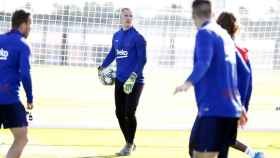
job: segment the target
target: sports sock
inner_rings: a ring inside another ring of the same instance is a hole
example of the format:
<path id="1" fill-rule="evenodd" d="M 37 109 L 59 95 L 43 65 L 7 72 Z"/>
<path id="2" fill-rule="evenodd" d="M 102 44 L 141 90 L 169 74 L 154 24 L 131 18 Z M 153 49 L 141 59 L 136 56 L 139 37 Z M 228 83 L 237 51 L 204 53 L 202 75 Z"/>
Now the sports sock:
<path id="1" fill-rule="evenodd" d="M 247 147 L 245 151 L 245 153 L 251 157 L 254 157 L 256 153 L 255 152 L 252 148 L 248 147 Z"/>

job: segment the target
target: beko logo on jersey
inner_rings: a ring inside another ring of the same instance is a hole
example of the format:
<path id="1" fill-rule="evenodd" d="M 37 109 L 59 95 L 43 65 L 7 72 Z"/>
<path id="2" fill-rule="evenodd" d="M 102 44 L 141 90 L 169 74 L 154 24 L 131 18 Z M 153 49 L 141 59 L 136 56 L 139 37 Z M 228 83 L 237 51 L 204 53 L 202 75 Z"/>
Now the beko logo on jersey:
<path id="1" fill-rule="evenodd" d="M 0 60 L 7 60 L 9 54 L 8 51 L 7 51 L 2 48 L 0 50 Z"/>
<path id="2" fill-rule="evenodd" d="M 127 58 L 128 56 L 128 51 L 122 50 L 118 50 L 117 48 L 116 52 L 117 50 L 117 57 L 118 59 L 123 58 Z"/>

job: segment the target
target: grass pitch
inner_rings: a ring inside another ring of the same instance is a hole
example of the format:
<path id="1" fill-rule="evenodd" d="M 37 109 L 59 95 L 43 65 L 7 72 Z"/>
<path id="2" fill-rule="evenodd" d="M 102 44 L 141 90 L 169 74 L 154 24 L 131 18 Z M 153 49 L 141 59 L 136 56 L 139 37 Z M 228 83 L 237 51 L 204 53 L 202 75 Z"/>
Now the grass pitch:
<path id="1" fill-rule="evenodd" d="M 115 152 L 119 151 L 123 144 L 123 140 L 121 132 L 118 130 L 106 130 L 84 129 L 29 129 L 29 142 L 23 153 L 23 158 L 111 158 L 116 157 Z M 188 157 L 188 143 L 189 131 L 171 131 L 149 130 L 139 130 L 137 133 L 135 142 L 137 146 L 136 150 L 130 158 L 184 158 Z M 263 132 L 241 131 L 239 134 L 238 139 L 247 144 L 257 151 L 263 151 L 267 158 L 279 158 L 280 154 L 280 132 Z M 1 133 L 2 143 L 0 147 L 1 158 L 3 157 L 12 141 L 12 137 L 8 130 L 2 130 Z M 248 156 L 231 148 L 229 155 L 230 158 L 247 158 Z"/>

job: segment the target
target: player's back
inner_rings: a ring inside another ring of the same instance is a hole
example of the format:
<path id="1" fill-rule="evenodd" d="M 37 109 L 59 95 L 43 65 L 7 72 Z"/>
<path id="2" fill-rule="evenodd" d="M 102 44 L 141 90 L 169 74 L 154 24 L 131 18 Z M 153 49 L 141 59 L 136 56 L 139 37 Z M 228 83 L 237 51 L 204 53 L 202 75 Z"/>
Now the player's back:
<path id="1" fill-rule="evenodd" d="M 0 104 L 6 104 L 15 103 L 19 101 L 18 94 L 18 90 L 20 83 L 20 71 L 19 67 L 21 63 L 20 62 L 20 57 L 22 50 L 20 49 L 26 49 L 26 46 L 27 47 L 23 41 L 21 33 L 15 30 L 11 30 L 13 31 L 0 35 Z"/>
<path id="2" fill-rule="evenodd" d="M 215 23 L 210 22 L 198 30 L 198 35 L 200 31 L 209 35 L 206 37 L 211 39 L 212 45 L 213 56 L 208 68 L 201 80 L 195 85 L 196 97 L 199 109 L 199 114 L 203 116 L 209 116 L 232 117 L 240 117 L 241 108 L 240 99 L 237 86 L 237 81 L 236 64 L 235 47 L 234 43 L 228 34 L 220 26 Z"/>

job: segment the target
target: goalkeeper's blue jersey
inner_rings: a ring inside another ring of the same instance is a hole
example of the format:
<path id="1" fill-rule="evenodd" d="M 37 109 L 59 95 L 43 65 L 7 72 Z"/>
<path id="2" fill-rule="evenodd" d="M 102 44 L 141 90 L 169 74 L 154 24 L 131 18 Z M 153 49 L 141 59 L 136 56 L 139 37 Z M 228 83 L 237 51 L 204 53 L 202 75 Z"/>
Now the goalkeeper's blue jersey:
<path id="1" fill-rule="evenodd" d="M 101 66 L 105 68 L 109 65 L 116 59 L 117 68 L 116 73 L 116 77 L 119 81 L 124 82 L 128 79 L 132 72 L 134 72 L 137 74 L 137 78 L 136 82 L 139 83 L 144 83 L 143 70 L 144 67 L 146 63 L 146 42 L 143 36 L 133 27 L 132 27 L 127 30 L 120 29 L 120 30 L 113 35 L 112 44 L 111 50 L 105 59 L 102 65 Z"/>
<path id="2" fill-rule="evenodd" d="M 194 85 L 196 100 L 198 108 L 198 116 L 230 117 L 240 117 L 241 113 L 242 104 L 241 103 L 237 82 L 236 50 L 235 45 L 229 34 L 217 24 L 214 22 L 205 22 L 199 29 L 196 35 L 195 47 L 194 52 L 194 62 L 193 69 L 191 75 L 186 79 Z"/>
<path id="3" fill-rule="evenodd" d="M 30 62 L 29 64 L 30 48 L 26 41 L 26 40 L 20 32 L 16 30 L 9 31 L 10 32 L 0 35 L 0 105 L 7 104 L 12 104 L 20 102 L 19 97 L 19 90 L 20 82 L 22 82 L 24 89 L 26 93 L 27 99 L 28 102 L 32 103 L 33 99 L 32 92 L 32 86 L 30 72 Z"/>

